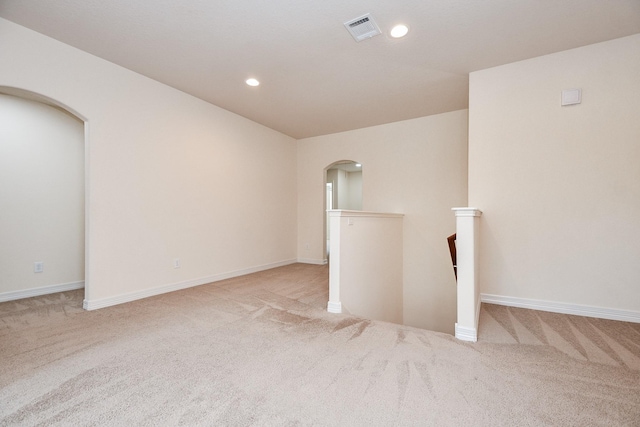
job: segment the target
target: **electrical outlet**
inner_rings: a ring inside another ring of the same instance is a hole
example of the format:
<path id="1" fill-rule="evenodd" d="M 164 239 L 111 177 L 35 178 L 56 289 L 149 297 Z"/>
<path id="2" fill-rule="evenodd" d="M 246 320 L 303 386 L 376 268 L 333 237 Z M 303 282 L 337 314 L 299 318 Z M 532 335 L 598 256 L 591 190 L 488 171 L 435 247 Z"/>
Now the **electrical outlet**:
<path id="1" fill-rule="evenodd" d="M 310 249 L 310 245 L 309 243 L 305 243 L 305 250 L 309 251 Z"/>
<path id="2" fill-rule="evenodd" d="M 34 262 L 34 273 L 42 273 L 44 269 L 43 262 Z"/>
<path id="3" fill-rule="evenodd" d="M 174 268 L 177 269 L 181 267 L 181 262 L 179 258 L 175 258 L 177 259 L 174 259 Z"/>

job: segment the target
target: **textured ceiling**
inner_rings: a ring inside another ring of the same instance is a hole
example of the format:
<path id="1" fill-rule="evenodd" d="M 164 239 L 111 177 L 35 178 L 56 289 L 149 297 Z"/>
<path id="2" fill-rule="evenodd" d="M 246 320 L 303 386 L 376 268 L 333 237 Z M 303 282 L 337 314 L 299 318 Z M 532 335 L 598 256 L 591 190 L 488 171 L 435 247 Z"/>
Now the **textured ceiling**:
<path id="1" fill-rule="evenodd" d="M 325 0 L 321 1 L 263 0 L 0 0 L 0 16 L 159 81 L 296 138 L 326 134 L 466 108 L 468 100 L 468 72 L 633 34 L 640 33 L 640 0 L 402 0 Z M 343 27 L 343 22 L 370 12 L 384 33 L 358 44 Z M 387 34 L 393 23 L 407 23 L 412 29 L 404 39 L 391 39 Z M 256 89 L 243 83 L 248 77 L 257 77 L 262 83 Z"/>

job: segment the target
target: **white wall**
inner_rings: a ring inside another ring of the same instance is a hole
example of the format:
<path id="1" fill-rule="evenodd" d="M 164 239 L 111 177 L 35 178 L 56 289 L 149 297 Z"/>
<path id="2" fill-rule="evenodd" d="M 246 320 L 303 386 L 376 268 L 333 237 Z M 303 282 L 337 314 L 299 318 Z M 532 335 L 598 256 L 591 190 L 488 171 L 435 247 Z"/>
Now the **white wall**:
<path id="1" fill-rule="evenodd" d="M 349 197 L 347 204 L 346 209 L 353 210 L 362 210 L 362 172 L 361 171 L 357 172 L 347 172 L 347 185 Z"/>
<path id="2" fill-rule="evenodd" d="M 449 113 L 302 140 L 298 141 L 298 257 L 322 262 L 323 258 L 324 168 L 338 160 L 356 159 L 363 164 L 363 209 L 369 211 L 404 213 L 404 324 L 453 333 L 456 316 L 456 289 L 446 237 L 455 231 L 455 219 L 450 207 L 467 205 L 467 110 L 462 110 Z"/>
<path id="3" fill-rule="evenodd" d="M 168 289 L 172 286 L 197 284 L 224 275 L 293 261 L 296 257 L 296 142 L 289 137 L 108 62 L 0 18 L 0 57 L 6 66 L 0 67 L 0 85 L 29 90 L 57 101 L 87 121 L 88 203 L 86 299 L 95 307 Z M 173 269 L 173 258 L 181 258 L 182 268 Z"/>
<path id="4" fill-rule="evenodd" d="M 496 295 L 625 310 L 640 311 L 640 295 L 638 286 L 640 274 L 640 80 L 640 34 L 473 73 L 470 77 L 469 167 L 469 205 L 478 207 L 484 212 L 481 222 L 480 280 L 482 292 Z M 568 107 L 560 107 L 561 89 L 582 88 L 582 104 Z"/>
<path id="5" fill-rule="evenodd" d="M 328 309 L 331 312 L 343 312 L 371 319 L 403 324 L 403 220 L 402 215 L 341 210 L 343 211 L 330 211 L 331 237 L 330 285 Z"/>
<path id="6" fill-rule="evenodd" d="M 36 102 L 12 96 L 0 94 L 0 301 L 4 294 L 36 288 L 65 285 L 84 281 L 84 127 L 81 121 L 61 110 Z M 34 274 L 34 264 L 37 260 L 44 263 L 44 272 Z"/>
<path id="7" fill-rule="evenodd" d="M 349 190 L 348 183 L 347 172 L 343 170 L 337 170 L 337 186 L 333 186 L 336 190 L 333 197 L 337 196 L 337 203 L 335 203 L 335 209 L 346 209 L 349 203 Z"/>

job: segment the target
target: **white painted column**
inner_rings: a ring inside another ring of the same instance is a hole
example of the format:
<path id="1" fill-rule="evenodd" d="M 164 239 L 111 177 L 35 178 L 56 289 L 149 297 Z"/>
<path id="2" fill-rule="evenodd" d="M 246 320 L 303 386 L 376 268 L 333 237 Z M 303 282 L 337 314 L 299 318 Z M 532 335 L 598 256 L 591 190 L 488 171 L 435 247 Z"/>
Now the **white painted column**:
<path id="1" fill-rule="evenodd" d="M 462 208 L 453 208 L 456 218 L 456 241 L 457 263 L 457 321 L 455 327 L 455 337 L 461 340 L 477 342 L 477 336 L 480 306 L 480 294 L 477 271 L 478 257 L 479 218 L 483 214 L 478 208 L 464 207 Z"/>

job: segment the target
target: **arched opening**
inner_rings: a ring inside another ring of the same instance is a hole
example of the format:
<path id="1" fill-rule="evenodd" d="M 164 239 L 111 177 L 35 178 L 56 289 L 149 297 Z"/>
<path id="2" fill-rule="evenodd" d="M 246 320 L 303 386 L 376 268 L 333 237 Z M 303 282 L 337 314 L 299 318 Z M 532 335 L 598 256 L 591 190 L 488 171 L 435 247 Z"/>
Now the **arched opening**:
<path id="1" fill-rule="evenodd" d="M 87 169 L 86 155 L 87 141 L 86 121 L 74 111 L 47 97 L 25 90 L 8 87 L 0 87 L 0 167 L 0 191 L 4 214 L 0 220 L 0 232 L 3 236 L 0 245 L 0 284 L 0 302 L 83 288 L 86 297 L 89 285 L 87 275 L 87 187 L 86 183 Z"/>
<path id="2" fill-rule="evenodd" d="M 324 253 L 327 260 L 329 259 L 330 245 L 330 234 L 328 214 L 328 210 L 334 209 L 351 210 L 362 210 L 362 186 L 363 168 L 361 163 L 353 160 L 341 160 L 331 164 L 324 169 L 325 192 L 323 196 L 324 202 Z"/>

